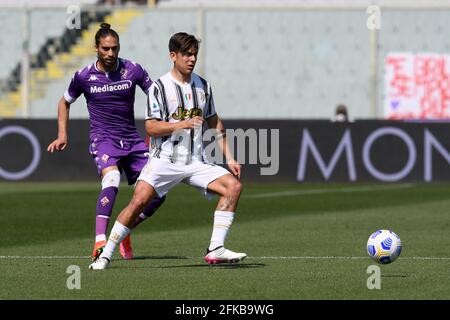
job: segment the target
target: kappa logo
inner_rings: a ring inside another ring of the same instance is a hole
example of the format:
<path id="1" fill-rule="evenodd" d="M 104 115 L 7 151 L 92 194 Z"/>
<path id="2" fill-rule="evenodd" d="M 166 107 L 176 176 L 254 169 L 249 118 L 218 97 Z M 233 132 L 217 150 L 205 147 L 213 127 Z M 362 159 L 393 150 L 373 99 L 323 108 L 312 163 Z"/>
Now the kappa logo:
<path id="1" fill-rule="evenodd" d="M 104 207 L 110 202 L 108 198 L 106 196 L 104 197 L 99 201 L 101 201 L 101 205 Z"/>
<path id="2" fill-rule="evenodd" d="M 101 159 L 105 164 L 107 161 L 108 161 L 109 157 L 107 154 L 104 154 Z"/>
<path id="3" fill-rule="evenodd" d="M 88 80 L 89 81 L 94 81 L 99 79 L 95 76 L 95 75 L 91 75 Z"/>

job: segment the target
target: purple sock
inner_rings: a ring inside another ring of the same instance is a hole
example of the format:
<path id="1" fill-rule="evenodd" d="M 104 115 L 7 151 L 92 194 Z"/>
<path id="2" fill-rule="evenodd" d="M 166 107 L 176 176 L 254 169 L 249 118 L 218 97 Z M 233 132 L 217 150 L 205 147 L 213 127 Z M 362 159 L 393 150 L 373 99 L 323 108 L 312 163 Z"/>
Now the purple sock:
<path id="1" fill-rule="evenodd" d="M 161 197 L 157 196 L 155 196 L 146 207 L 143 211 L 136 219 L 132 228 L 134 228 L 137 226 L 146 219 L 152 216 L 156 211 L 164 202 L 166 198 L 166 196 Z"/>
<path id="2" fill-rule="evenodd" d="M 114 187 L 107 187 L 100 192 L 97 203 L 96 210 L 96 242 L 97 240 L 97 236 L 101 235 L 105 235 L 113 208 L 117 193 L 118 193 L 118 188 Z"/>

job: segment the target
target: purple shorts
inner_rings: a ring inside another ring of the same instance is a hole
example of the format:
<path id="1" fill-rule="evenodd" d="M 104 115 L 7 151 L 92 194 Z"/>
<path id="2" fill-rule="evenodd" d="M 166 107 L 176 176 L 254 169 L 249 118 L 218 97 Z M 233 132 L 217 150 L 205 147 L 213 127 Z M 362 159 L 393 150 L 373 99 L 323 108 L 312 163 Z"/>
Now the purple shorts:
<path id="1" fill-rule="evenodd" d="M 130 185 L 135 183 L 141 171 L 146 164 L 148 160 L 146 153 L 148 153 L 148 147 L 142 139 L 123 140 L 103 137 L 98 137 L 90 142 L 89 150 L 95 162 L 100 176 L 104 169 L 111 166 L 117 166 L 121 172 L 124 171 L 127 177 L 128 183 Z"/>

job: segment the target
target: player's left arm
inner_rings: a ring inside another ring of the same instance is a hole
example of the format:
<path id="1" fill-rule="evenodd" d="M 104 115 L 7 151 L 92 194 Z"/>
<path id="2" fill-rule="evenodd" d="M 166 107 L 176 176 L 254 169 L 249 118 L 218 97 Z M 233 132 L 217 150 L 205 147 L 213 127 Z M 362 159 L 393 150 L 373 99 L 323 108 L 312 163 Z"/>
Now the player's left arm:
<path id="1" fill-rule="evenodd" d="M 240 179 L 241 171 L 241 166 L 234 158 L 230 150 L 227 142 L 226 131 L 222 121 L 217 114 L 213 114 L 215 115 L 209 117 L 205 119 L 210 129 L 216 129 L 216 140 L 224 155 L 226 159 L 227 164 L 233 175 Z"/>

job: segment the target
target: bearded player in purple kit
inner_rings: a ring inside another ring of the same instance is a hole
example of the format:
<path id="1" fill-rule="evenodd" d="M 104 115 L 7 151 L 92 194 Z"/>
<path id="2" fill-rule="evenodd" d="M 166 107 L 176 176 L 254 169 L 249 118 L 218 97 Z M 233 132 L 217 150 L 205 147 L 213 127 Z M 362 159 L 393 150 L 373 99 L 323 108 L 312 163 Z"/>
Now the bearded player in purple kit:
<path id="1" fill-rule="evenodd" d="M 138 133 L 135 125 L 134 112 L 135 89 L 137 84 L 146 94 L 152 83 L 147 72 L 138 64 L 118 57 L 120 47 L 118 34 L 106 23 L 102 23 L 95 36 L 95 44 L 98 60 L 75 73 L 66 92 L 58 104 L 58 137 L 48 146 L 47 151 L 51 152 L 65 150 L 68 142 L 67 130 L 70 106 L 80 95 L 84 94 L 87 104 L 90 122 L 90 152 L 94 160 L 101 178 L 102 189 L 98 197 L 96 211 L 95 245 L 92 254 L 93 262 L 99 257 L 106 243 L 106 232 L 120 183 L 121 171 L 125 172 L 129 185 L 134 184 L 142 169 L 147 163 L 148 147 Z M 166 197 L 158 197 L 149 203 L 134 223 L 134 227 L 153 214 L 164 201 Z M 124 259 L 133 259 L 130 237 L 126 237 L 120 244 L 120 253 Z"/>

